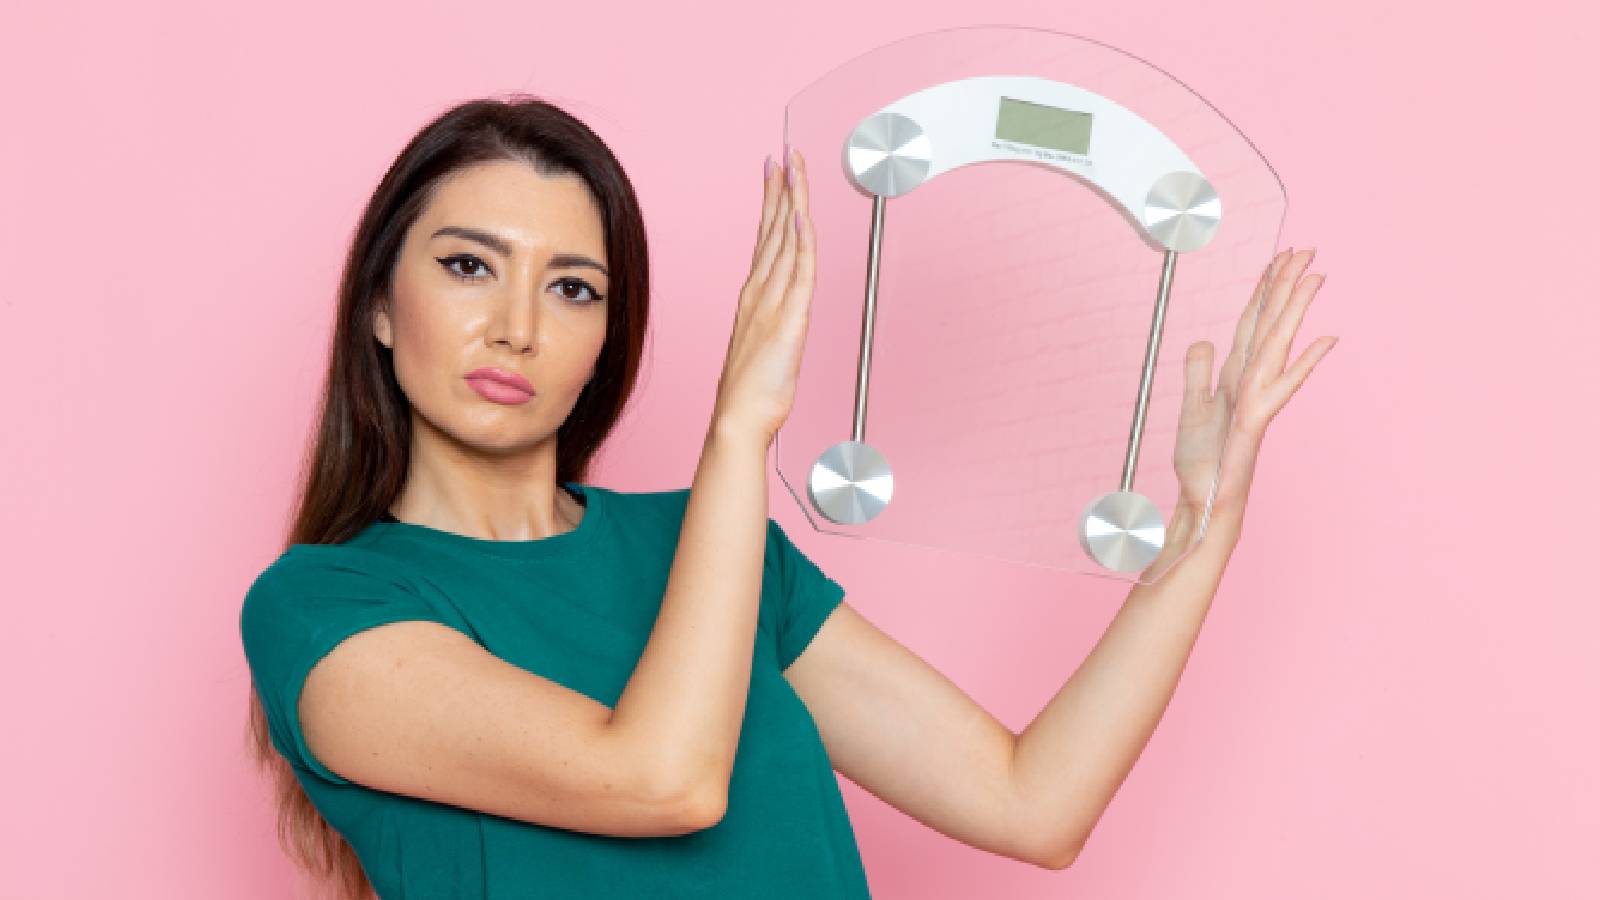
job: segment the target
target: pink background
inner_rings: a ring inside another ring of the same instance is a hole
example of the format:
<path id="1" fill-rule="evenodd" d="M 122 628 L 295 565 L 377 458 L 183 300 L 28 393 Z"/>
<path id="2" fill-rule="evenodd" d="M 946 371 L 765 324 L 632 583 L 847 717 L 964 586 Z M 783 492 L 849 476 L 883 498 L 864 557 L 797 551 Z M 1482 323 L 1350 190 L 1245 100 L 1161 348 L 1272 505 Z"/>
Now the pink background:
<path id="1" fill-rule="evenodd" d="M 6 645 L 0 661 L 6 815 L 0 822 L 0 897 L 13 898 L 298 896 L 292 869 L 273 841 L 269 796 L 244 756 L 247 673 L 236 629 L 243 589 L 275 554 L 325 352 L 337 266 L 360 205 L 404 140 L 441 108 L 472 96 L 525 88 L 567 107 L 609 141 L 637 184 L 649 223 L 658 289 L 650 363 L 636 409 L 614 438 L 594 480 L 628 491 L 683 486 L 691 477 L 750 247 L 762 156 L 780 149 L 783 101 L 821 72 L 877 45 L 921 31 L 981 23 L 1027 24 L 1090 36 L 1151 60 L 1189 83 L 1233 120 L 1277 168 L 1291 195 L 1284 244 L 1316 247 L 1327 281 L 1293 353 L 1323 333 L 1344 338 L 1268 432 L 1244 536 L 1169 712 L 1073 869 L 1039 870 L 953 842 L 842 781 L 875 895 L 886 898 L 1578 897 L 1600 895 L 1589 855 L 1600 836 L 1594 512 L 1597 506 L 1594 245 L 1594 15 L 1577 4 L 990 3 L 729 5 L 712 16 L 675 4 L 312 4 L 268 15 L 225 4 L 8 3 L 0 7 L 0 376 L 8 422 L 0 431 Z M 1020 731 L 1073 670 L 1113 616 L 1125 590 L 1097 579 L 800 533 L 801 546 L 848 588 L 850 601 Z M 804 522 L 773 478 L 772 514 L 791 529 Z M 696 141 L 702 107 L 715 140 Z"/>

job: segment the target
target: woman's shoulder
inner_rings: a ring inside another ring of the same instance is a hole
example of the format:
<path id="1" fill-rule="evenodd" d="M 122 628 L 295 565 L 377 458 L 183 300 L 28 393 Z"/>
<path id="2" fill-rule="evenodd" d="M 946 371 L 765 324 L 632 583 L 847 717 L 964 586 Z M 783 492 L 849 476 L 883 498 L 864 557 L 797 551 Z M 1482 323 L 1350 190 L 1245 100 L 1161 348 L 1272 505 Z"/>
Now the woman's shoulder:
<path id="1" fill-rule="evenodd" d="M 291 544 L 256 575 L 247 592 L 247 598 L 285 594 L 303 595 L 310 591 L 318 593 L 328 590 L 357 587 L 363 590 L 389 593 L 410 591 L 411 581 L 403 575 L 403 564 L 391 556 L 368 547 L 344 543 L 340 544 Z"/>
<path id="2" fill-rule="evenodd" d="M 298 641 L 340 622 L 404 614 L 408 617 L 432 617 L 433 605 L 406 574 L 402 563 L 368 549 L 339 544 L 295 544 L 287 548 L 258 574 L 249 585 L 240 604 L 239 622 L 248 650 L 254 648 L 257 656 L 267 647 L 278 641 Z"/>
<path id="3" fill-rule="evenodd" d="M 349 568 L 386 570 L 393 567 L 395 560 L 393 556 L 367 543 L 354 542 L 324 544 L 306 543 L 291 544 L 267 566 L 267 571 L 275 570 L 302 571 L 335 568 Z"/>

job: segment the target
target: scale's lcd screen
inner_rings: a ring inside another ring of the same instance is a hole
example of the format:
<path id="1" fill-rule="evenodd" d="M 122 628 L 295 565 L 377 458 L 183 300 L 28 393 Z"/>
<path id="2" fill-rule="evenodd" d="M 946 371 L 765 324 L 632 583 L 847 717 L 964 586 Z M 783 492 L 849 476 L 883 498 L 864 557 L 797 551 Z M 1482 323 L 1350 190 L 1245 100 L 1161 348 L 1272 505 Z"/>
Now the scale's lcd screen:
<path id="1" fill-rule="evenodd" d="M 1086 155 L 1089 151 L 1092 114 L 1058 108 L 1001 96 L 995 138 Z"/>

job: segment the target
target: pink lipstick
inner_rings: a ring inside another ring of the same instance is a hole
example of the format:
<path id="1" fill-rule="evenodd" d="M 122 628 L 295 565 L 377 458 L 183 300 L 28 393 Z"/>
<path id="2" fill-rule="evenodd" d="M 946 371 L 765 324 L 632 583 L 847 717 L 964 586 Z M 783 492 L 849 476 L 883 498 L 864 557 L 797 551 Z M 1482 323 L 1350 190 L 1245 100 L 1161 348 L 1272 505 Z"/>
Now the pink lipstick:
<path id="1" fill-rule="evenodd" d="M 494 402 L 511 405 L 523 403 L 531 399 L 536 394 L 532 386 L 523 376 L 492 367 L 483 367 L 468 373 L 465 377 L 469 385 L 482 396 Z"/>

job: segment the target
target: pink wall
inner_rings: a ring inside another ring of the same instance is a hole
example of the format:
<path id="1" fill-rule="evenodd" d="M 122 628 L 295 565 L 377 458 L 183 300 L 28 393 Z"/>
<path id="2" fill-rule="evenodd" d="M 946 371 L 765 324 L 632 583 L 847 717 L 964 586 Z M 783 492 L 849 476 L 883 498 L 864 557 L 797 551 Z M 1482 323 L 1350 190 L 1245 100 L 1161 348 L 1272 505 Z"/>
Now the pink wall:
<path id="1" fill-rule="evenodd" d="M 1245 534 L 1170 711 L 1074 868 L 1053 873 L 984 854 L 935 833 L 845 782 L 875 896 L 933 898 L 1575 897 L 1600 895 L 1588 854 L 1600 836 L 1595 762 L 1600 612 L 1589 545 L 1597 506 L 1594 224 L 1594 13 L 1579 4 L 1077 4 L 730 4 L 712 24 L 676 5 L 316 3 L 290 13 L 242 15 L 230 4 L 9 3 L 0 8 L 0 375 L 9 425 L 0 429 L 7 651 L 0 655 L 0 769 L 7 774 L 0 830 L 0 898 L 290 897 L 293 872 L 274 844 L 268 796 L 243 755 L 247 673 L 235 630 L 242 591 L 275 550 L 321 367 L 336 267 L 359 206 L 401 143 L 434 112 L 467 96 L 523 88 L 565 105 L 608 139 L 634 178 L 648 215 L 658 286 L 652 369 L 596 480 L 630 491 L 688 484 L 749 251 L 761 157 L 779 149 L 783 100 L 844 58 L 917 31 L 984 22 L 1025 24 L 1087 35 L 1150 59 L 1193 85 L 1250 136 L 1281 174 L 1291 197 L 1284 244 L 1320 248 L 1315 268 L 1329 275 L 1293 353 L 1322 333 L 1344 338 L 1274 425 L 1263 452 Z M 900 548 L 801 538 L 859 609 L 943 670 L 1015 730 L 1023 728 L 1097 639 L 1124 592 L 1099 580 Z M 693 142 L 690 118 L 701 104 L 718 116 L 714 142 Z M 773 513 L 785 526 L 802 522 L 774 478 Z"/>

